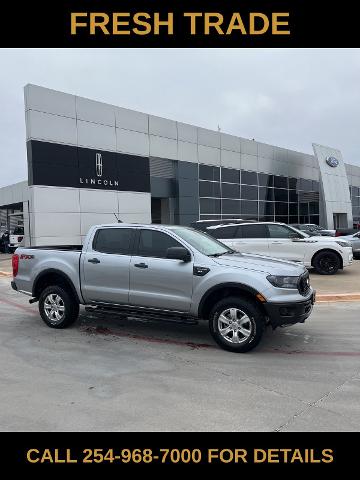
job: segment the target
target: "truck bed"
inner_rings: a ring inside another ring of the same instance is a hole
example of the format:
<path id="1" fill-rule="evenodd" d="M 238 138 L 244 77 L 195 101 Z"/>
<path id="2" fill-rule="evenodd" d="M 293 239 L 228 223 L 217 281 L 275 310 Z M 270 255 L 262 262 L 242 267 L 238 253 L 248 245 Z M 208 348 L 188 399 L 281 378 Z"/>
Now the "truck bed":
<path id="1" fill-rule="evenodd" d="M 37 246 L 21 247 L 22 250 L 30 249 L 33 250 L 52 250 L 73 251 L 77 251 L 81 252 L 83 247 L 82 245 L 49 245 L 44 246 Z"/>

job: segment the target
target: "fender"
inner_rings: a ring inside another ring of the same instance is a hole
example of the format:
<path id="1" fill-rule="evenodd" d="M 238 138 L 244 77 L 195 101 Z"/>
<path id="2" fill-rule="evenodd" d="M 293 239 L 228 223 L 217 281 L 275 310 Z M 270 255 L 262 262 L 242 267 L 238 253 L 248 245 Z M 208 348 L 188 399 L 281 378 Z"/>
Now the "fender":
<path id="1" fill-rule="evenodd" d="M 226 288 L 237 288 L 242 290 L 250 294 L 254 297 L 260 293 L 257 290 L 253 288 L 248 285 L 236 282 L 224 282 L 226 283 L 221 283 L 212 287 L 204 293 L 204 294 L 199 304 L 198 311 L 198 317 L 201 318 L 201 313 L 203 310 L 205 304 L 210 295 L 219 290 Z"/>
<path id="2" fill-rule="evenodd" d="M 60 270 L 50 268 L 40 272 L 35 279 L 33 285 L 32 293 L 33 297 L 36 297 L 35 293 L 38 282 L 45 276 L 49 274 L 55 274 L 60 276 L 68 283 L 75 298 L 79 303 L 82 303 L 79 298 L 79 296 L 73 283 L 67 274 L 66 274 Z"/>

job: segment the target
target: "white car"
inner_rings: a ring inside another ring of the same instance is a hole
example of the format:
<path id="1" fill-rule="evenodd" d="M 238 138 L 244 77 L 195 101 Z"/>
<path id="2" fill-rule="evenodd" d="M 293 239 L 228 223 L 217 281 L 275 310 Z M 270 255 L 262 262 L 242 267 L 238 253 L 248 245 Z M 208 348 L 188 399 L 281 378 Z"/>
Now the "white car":
<path id="1" fill-rule="evenodd" d="M 19 246 L 23 246 L 24 244 L 24 228 L 21 226 L 16 226 L 14 230 L 9 239 L 9 251 L 13 253 Z"/>
<path id="2" fill-rule="evenodd" d="M 296 229 L 285 224 L 273 222 L 248 222 L 213 226 L 208 227 L 206 231 L 211 235 L 235 250 L 242 252 L 270 256 L 276 258 L 302 263 L 309 268 L 313 267 L 319 273 L 325 275 L 335 274 L 338 270 L 351 265 L 353 261 L 353 252 L 351 244 L 345 240 L 327 236 L 311 237 Z"/>
<path id="3" fill-rule="evenodd" d="M 337 237 L 337 240 L 341 240 L 348 241 L 352 245 L 354 257 L 356 258 L 360 258 L 360 232 L 359 232 L 349 235 Z"/>

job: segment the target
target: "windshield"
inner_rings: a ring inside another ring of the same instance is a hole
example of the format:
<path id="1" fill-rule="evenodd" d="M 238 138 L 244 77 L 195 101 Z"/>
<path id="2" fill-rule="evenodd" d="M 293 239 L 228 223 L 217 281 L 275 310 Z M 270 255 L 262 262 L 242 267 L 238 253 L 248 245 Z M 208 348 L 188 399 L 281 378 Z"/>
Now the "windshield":
<path id="1" fill-rule="evenodd" d="M 196 249 L 202 253 L 208 256 L 217 256 L 222 255 L 226 253 L 233 253 L 233 250 L 217 240 L 210 236 L 202 232 L 189 228 L 181 227 L 171 229 L 177 234 L 177 235 L 188 243 Z"/>

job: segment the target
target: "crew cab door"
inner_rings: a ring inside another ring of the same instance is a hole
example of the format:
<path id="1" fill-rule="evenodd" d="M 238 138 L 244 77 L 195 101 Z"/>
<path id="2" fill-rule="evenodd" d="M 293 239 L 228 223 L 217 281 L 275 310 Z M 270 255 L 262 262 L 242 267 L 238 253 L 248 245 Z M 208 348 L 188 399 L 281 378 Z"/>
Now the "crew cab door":
<path id="1" fill-rule="evenodd" d="M 131 256 L 136 229 L 121 227 L 105 227 L 96 231 L 93 241 L 86 252 L 82 254 L 82 269 L 81 290 L 86 303 L 97 302 L 102 302 L 114 304 L 129 304 L 129 272 Z"/>
<path id="2" fill-rule="evenodd" d="M 136 251 L 130 262 L 130 287 L 129 300 L 131 305 L 143 307 L 148 307 L 166 310 L 173 310 L 181 312 L 186 312 L 190 310 L 193 287 L 193 260 L 186 262 L 166 258 L 167 249 L 171 247 L 184 247 L 178 241 L 167 233 L 146 228 L 138 230 L 138 237 L 136 241 Z"/>
<path id="3" fill-rule="evenodd" d="M 299 234 L 299 238 L 293 238 L 296 232 L 285 225 L 273 224 L 268 224 L 267 226 L 269 234 L 269 255 L 273 257 L 292 261 L 303 262 L 305 256 L 306 242 L 301 239 Z"/>

